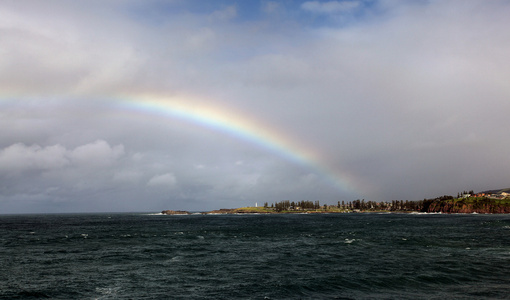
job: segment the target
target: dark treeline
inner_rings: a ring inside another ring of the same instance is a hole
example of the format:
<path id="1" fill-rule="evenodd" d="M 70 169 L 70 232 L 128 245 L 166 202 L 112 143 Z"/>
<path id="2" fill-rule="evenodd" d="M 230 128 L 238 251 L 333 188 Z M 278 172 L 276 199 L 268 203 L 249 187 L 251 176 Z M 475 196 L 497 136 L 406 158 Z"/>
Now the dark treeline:
<path id="1" fill-rule="evenodd" d="M 297 202 L 286 200 L 283 201 L 274 203 L 270 207 L 275 209 L 276 211 L 293 210 L 304 210 L 317 209 L 321 208 L 320 205 L 319 201 L 311 202 L 313 201 L 307 201 L 303 200 Z M 267 202 L 263 204 L 265 208 L 269 208 L 269 206 Z"/>
<path id="2" fill-rule="evenodd" d="M 411 211 L 426 212 L 430 206 L 434 201 L 439 201 L 454 200 L 453 196 L 446 195 L 432 199 L 426 199 L 417 201 L 401 200 L 396 200 L 383 202 L 367 201 L 358 199 L 353 201 L 338 201 L 336 205 L 330 205 L 326 204 L 321 206 L 319 201 L 299 201 L 297 202 L 286 200 L 270 204 L 264 202 L 264 208 L 271 208 L 277 211 L 313 210 L 326 209 L 332 209 L 336 208 L 341 210 L 378 211 Z"/>
<path id="3" fill-rule="evenodd" d="M 267 202 L 263 205 L 266 209 L 272 209 L 277 212 L 286 211 L 305 211 L 309 210 L 322 211 L 385 211 L 408 212 L 440 212 L 451 213 L 458 212 L 467 213 L 471 212 L 492 213 L 506 213 L 510 212 L 510 197 L 506 194 L 491 194 L 486 192 L 475 194 L 471 191 L 464 191 L 455 196 L 446 195 L 434 198 L 415 201 L 405 200 L 396 200 L 383 202 L 367 201 L 358 199 L 353 201 L 338 201 L 336 205 L 330 205 L 328 204 L 320 205 L 319 201 L 300 201 L 296 202 L 287 200 L 274 203 L 270 206 Z"/>
<path id="4" fill-rule="evenodd" d="M 337 203 L 337 207 L 340 209 L 350 210 L 369 211 L 426 211 L 432 202 L 436 200 L 436 199 L 412 201 L 408 200 L 397 200 L 377 202 L 375 201 L 367 201 L 358 199 L 358 200 L 353 201 L 345 203 L 344 201 Z M 450 196 L 442 196 L 441 199 L 450 199 L 454 199 Z"/>

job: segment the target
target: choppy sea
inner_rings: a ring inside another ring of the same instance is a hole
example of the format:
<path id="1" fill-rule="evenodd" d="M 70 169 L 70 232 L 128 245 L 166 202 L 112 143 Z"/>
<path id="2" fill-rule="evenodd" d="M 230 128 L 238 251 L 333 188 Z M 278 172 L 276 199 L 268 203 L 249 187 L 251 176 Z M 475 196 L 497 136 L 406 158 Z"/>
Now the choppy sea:
<path id="1" fill-rule="evenodd" d="M 354 214 L 266 215 L 199 215 L 179 216 L 134 213 L 124 214 L 0 215 L 0 299 L 298 299 L 510 299 L 510 215 Z"/>

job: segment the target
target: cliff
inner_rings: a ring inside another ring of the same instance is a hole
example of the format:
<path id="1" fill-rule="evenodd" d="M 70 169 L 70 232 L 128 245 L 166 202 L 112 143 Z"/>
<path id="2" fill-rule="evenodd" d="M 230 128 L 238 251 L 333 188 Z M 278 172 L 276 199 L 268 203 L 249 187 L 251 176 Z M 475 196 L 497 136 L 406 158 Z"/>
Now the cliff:
<path id="1" fill-rule="evenodd" d="M 499 214 L 510 213 L 510 203 L 507 201 L 498 201 L 493 199 L 487 198 L 474 198 L 476 199 L 458 200 L 434 200 L 428 203 L 424 207 L 422 211 L 426 212 L 437 213 L 474 213 Z"/>

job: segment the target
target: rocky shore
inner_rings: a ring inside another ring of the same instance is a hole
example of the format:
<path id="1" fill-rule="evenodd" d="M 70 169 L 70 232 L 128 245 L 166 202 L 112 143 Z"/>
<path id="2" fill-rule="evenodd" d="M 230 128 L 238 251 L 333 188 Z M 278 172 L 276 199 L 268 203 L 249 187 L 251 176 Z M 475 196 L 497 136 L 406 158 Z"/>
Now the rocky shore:
<path id="1" fill-rule="evenodd" d="M 191 213 L 186 211 L 182 211 L 178 210 L 179 211 L 169 210 L 164 210 L 160 213 L 167 215 L 190 215 Z"/>

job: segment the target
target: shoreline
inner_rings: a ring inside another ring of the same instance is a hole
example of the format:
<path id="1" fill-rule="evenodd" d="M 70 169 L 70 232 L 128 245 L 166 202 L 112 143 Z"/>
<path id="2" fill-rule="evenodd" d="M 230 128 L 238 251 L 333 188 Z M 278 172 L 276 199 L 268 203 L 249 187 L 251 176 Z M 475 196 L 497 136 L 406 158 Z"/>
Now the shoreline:
<path id="1" fill-rule="evenodd" d="M 270 205 L 266 202 L 263 207 L 259 207 L 223 208 L 206 212 L 199 212 L 203 215 L 214 214 L 220 215 L 231 214 L 327 214 L 350 213 L 408 213 L 423 214 L 427 213 L 436 214 L 510 214 L 510 196 L 504 195 L 504 197 L 489 197 L 484 194 L 481 196 L 479 195 L 455 198 L 447 195 L 432 199 L 427 199 L 416 201 L 412 201 L 394 200 L 390 202 L 377 202 L 373 201 L 357 200 L 347 203 L 338 201 L 338 205 L 320 205 L 318 201 L 313 202 L 309 201 L 291 202 L 287 200 L 275 203 Z M 167 215 L 188 215 L 192 212 L 178 210 L 164 210 L 160 213 Z"/>
<path id="2" fill-rule="evenodd" d="M 476 212 L 451 212 L 447 213 L 441 212 L 429 212 L 407 211 L 346 211 L 342 212 L 338 211 L 321 211 L 289 212 L 222 212 L 220 213 L 211 211 L 199 212 L 195 212 L 181 211 L 178 213 L 155 213 L 152 215 L 171 215 L 175 216 L 198 215 L 266 215 L 306 215 L 329 214 L 400 214 L 423 215 L 499 215 L 510 214 L 508 213 L 494 213 L 486 212 L 482 213 Z"/>

